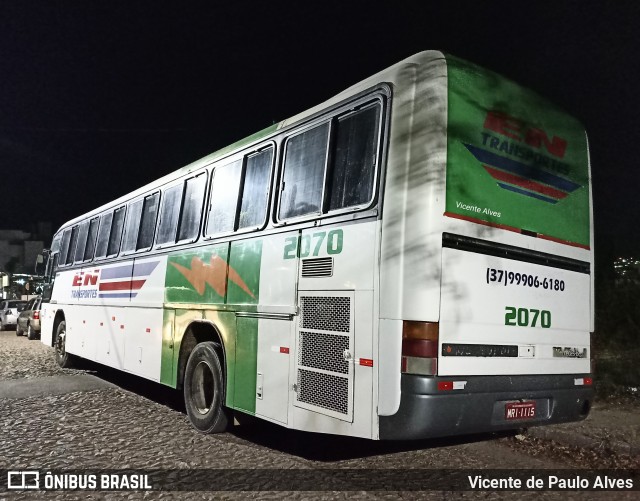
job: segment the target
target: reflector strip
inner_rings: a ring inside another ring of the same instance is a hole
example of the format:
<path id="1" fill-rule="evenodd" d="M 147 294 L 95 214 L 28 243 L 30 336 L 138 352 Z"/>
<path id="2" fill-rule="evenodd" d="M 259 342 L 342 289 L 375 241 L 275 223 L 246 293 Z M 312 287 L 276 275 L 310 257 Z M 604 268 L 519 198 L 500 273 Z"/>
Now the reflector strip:
<path id="1" fill-rule="evenodd" d="M 369 367 L 373 367 L 373 361 L 372 359 L 368 359 L 360 358 L 359 361 L 359 365 Z"/>
<path id="2" fill-rule="evenodd" d="M 279 349 L 280 353 L 287 354 L 290 352 L 289 347 L 280 347 Z"/>

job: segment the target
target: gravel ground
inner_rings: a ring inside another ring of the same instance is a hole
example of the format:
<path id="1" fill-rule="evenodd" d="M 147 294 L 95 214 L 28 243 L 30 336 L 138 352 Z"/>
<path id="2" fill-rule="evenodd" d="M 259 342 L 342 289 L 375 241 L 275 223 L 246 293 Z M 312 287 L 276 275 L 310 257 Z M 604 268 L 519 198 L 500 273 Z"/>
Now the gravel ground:
<path id="1" fill-rule="evenodd" d="M 16 336 L 14 331 L 0 331 L 0 380 L 27 378 L 35 378 L 65 374 L 76 374 L 85 372 L 72 369 L 62 369 L 56 364 L 52 349 L 43 344 L 38 340 L 29 341 L 23 336 Z"/>
<path id="2" fill-rule="evenodd" d="M 488 440 L 486 436 L 407 443 L 389 443 L 294 432 L 265 422 L 235 428 L 229 433 L 203 436 L 191 428 L 175 392 L 127 375 L 103 369 L 98 371 L 99 376 L 114 382 L 117 386 L 60 394 L 0 400 L 0 468 L 51 470 L 132 468 L 181 470 L 204 469 L 273 469 L 277 472 L 284 470 L 313 469 L 321 487 L 337 488 L 330 492 L 99 492 L 0 493 L 0 500 L 17 499 L 279 499 L 285 496 L 297 499 L 386 499 L 513 498 L 513 492 L 366 492 L 362 491 L 340 492 L 340 485 L 332 478 L 331 469 L 373 469 L 440 468 L 485 470 L 510 468 L 529 469 L 553 469 L 593 467 L 592 462 L 583 464 L 549 452 L 548 440 L 510 437 Z M 59 369 L 55 363 L 52 349 L 9 332 L 0 332 L 0 381 L 27 378 L 53 378 L 65 374 L 88 373 L 84 371 Z M 567 435 L 589 436 L 598 442 L 638 444 L 638 413 L 616 407 L 608 411 L 596 408 L 588 420 L 580 424 L 555 427 Z M 566 499 L 566 492 L 518 492 L 518 498 Z M 593 492 L 575 496 L 584 499 L 612 499 L 611 493 Z M 640 464 L 629 455 L 622 467 L 639 468 Z M 367 485 L 365 472 L 356 485 Z M 634 499 L 624 492 L 617 499 Z M 95 373 L 98 366 L 90 366 L 90 373 Z"/>

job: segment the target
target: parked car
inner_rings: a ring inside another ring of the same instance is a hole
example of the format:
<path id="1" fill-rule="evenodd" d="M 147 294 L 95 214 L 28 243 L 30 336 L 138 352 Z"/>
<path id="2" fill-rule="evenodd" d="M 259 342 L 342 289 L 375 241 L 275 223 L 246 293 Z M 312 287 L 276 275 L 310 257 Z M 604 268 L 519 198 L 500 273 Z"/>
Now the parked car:
<path id="1" fill-rule="evenodd" d="M 16 332 L 16 336 L 21 336 L 26 332 L 28 339 L 32 340 L 40 337 L 40 307 L 42 298 L 39 296 L 30 300 L 19 314 L 17 319 Z"/>
<path id="2" fill-rule="evenodd" d="M 5 330 L 9 327 L 15 327 L 17 324 L 17 318 L 19 313 L 26 305 L 28 301 L 16 300 L 4 300 L 0 305 L 0 330 Z"/>

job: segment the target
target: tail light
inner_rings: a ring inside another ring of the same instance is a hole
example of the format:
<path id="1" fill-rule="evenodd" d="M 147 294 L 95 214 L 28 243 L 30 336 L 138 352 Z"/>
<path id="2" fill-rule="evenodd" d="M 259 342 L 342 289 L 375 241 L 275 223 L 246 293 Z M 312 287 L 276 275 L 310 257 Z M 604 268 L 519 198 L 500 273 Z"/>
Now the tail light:
<path id="1" fill-rule="evenodd" d="M 438 340 L 439 334 L 439 323 L 429 322 L 404 321 L 402 335 L 402 360 L 401 371 L 405 373 L 425 375 L 437 375 Z"/>
<path id="2" fill-rule="evenodd" d="M 39 320 L 40 318 L 40 311 L 38 310 L 34 310 L 33 313 L 33 319 L 35 320 Z"/>

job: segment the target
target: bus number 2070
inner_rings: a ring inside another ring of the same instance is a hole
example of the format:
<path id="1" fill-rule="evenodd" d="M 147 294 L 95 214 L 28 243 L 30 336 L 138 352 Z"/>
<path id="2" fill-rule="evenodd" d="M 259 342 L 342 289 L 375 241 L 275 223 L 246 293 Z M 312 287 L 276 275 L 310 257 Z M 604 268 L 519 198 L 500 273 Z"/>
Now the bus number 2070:
<path id="1" fill-rule="evenodd" d="M 520 308 L 505 306 L 505 325 L 511 326 L 530 327 L 534 327 L 539 326 L 543 328 L 551 328 L 551 313 L 547 310 Z"/>

